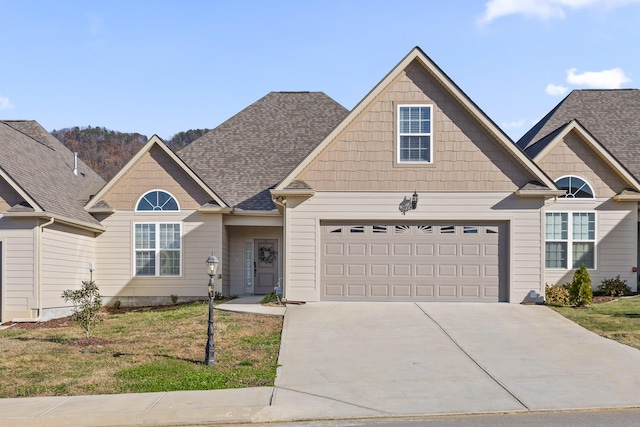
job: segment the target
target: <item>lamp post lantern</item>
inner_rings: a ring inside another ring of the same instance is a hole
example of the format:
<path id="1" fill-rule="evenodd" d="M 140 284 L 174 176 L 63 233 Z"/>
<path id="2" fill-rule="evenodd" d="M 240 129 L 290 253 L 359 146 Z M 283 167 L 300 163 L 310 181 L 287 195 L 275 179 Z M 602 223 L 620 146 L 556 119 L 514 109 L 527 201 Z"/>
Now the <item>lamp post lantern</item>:
<path id="1" fill-rule="evenodd" d="M 208 335 L 206 347 L 205 360 L 205 365 L 215 365 L 215 359 L 214 352 L 215 354 L 214 335 L 214 319 L 213 315 L 215 291 L 214 290 L 214 279 L 219 263 L 218 259 L 212 254 L 206 261 L 209 278 L 208 286 L 209 302 L 208 325 Z"/>

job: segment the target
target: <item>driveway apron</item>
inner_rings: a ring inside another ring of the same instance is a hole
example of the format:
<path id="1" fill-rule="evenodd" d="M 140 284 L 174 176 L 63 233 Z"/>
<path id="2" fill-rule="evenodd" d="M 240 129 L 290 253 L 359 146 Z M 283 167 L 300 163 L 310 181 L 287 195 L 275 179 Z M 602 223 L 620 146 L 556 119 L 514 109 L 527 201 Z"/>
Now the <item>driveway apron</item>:
<path id="1" fill-rule="evenodd" d="M 634 372 L 640 365 L 640 351 L 602 338 L 583 329 L 544 307 L 502 304 L 446 303 L 323 303 L 287 307 L 278 374 L 272 405 L 254 421 L 279 413 L 278 419 L 302 419 L 457 413 L 511 412 L 533 410 L 591 408 L 640 405 L 640 375 Z"/>

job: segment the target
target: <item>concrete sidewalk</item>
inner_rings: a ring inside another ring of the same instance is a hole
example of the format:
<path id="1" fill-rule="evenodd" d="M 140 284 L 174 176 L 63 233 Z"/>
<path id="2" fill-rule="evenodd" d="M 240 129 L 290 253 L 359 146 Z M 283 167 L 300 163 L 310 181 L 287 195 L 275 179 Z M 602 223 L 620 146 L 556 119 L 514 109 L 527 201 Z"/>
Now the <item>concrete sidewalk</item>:
<path id="1" fill-rule="evenodd" d="M 640 351 L 600 337 L 581 328 L 545 307 L 505 304 L 382 303 L 318 303 L 287 307 L 275 387 L 223 390 L 122 395 L 0 399 L 0 426 L 76 426 L 171 425 L 209 423 L 246 423 L 450 414 L 521 412 L 542 410 L 587 409 L 640 406 Z"/>

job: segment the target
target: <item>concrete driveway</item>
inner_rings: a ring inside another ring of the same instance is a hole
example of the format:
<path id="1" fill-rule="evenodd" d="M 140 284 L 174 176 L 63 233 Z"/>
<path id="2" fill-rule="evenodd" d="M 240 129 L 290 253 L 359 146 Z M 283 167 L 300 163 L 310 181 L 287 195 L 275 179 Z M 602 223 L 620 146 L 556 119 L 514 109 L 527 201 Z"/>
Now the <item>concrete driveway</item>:
<path id="1" fill-rule="evenodd" d="M 277 413 L 279 419 L 301 419 L 493 412 L 640 406 L 640 351 L 600 337 L 574 324 L 546 307 L 503 304 L 442 303 L 321 303 L 288 307 L 279 362 L 281 365 L 271 406 L 265 409 L 255 421 L 267 420 Z"/>

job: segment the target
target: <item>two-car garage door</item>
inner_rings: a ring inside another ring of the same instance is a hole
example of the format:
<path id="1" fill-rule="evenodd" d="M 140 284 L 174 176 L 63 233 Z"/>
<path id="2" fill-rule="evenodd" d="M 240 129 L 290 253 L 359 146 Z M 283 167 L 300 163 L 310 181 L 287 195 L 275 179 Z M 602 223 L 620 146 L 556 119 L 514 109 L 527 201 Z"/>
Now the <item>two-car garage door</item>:
<path id="1" fill-rule="evenodd" d="M 327 222 L 321 224 L 322 231 L 321 282 L 322 300 L 432 301 L 469 301 L 494 302 L 507 300 L 506 277 L 507 250 L 506 227 L 504 223 L 346 223 Z"/>

